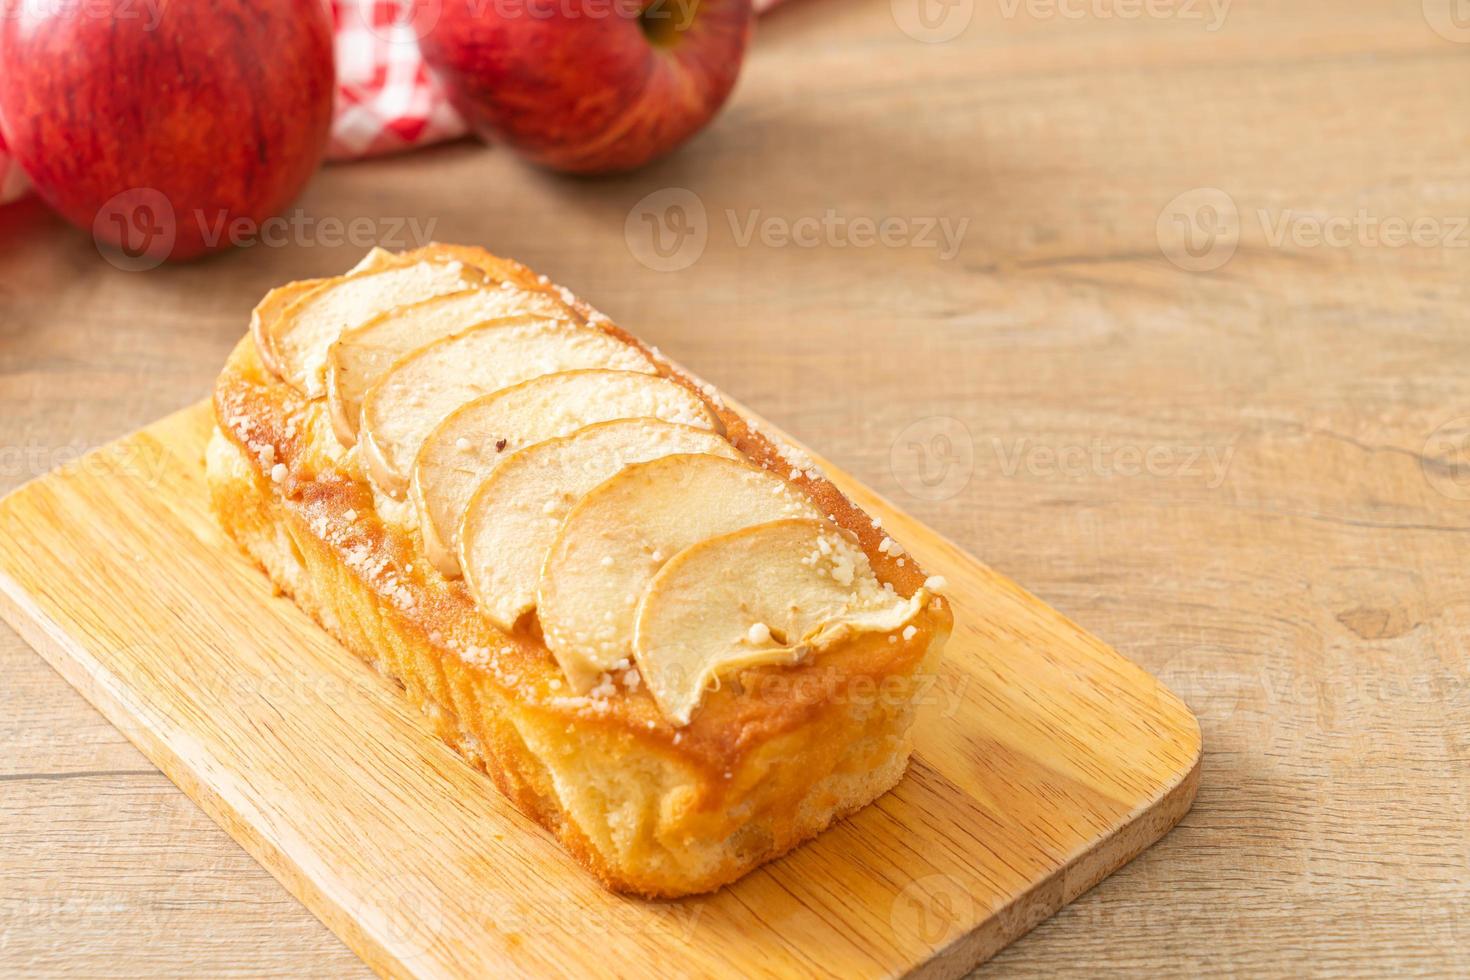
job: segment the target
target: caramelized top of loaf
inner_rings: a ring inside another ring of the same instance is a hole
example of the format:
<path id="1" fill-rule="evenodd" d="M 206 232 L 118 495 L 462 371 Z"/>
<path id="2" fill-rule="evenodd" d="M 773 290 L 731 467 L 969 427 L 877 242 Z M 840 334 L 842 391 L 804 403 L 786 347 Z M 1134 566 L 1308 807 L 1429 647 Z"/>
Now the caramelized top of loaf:
<path id="1" fill-rule="evenodd" d="M 234 350 L 215 388 L 215 411 L 220 428 L 251 460 L 259 475 L 316 537 L 330 546 L 348 568 L 421 633 L 427 645 L 466 664 L 523 709 L 550 713 L 581 725 L 602 725 L 624 732 L 639 748 L 671 754 L 716 776 L 733 768 L 742 754 L 777 737 L 799 732 L 836 706 L 880 696 L 885 678 L 908 678 L 934 638 L 947 634 L 952 618 L 946 600 L 934 595 L 901 633 L 856 633 L 797 664 L 756 666 L 731 671 L 682 726 L 664 716 L 645 685 L 620 683 L 577 694 L 543 640 L 534 617 L 512 632 L 498 629 L 483 615 L 462 580 L 447 578 L 426 557 L 418 535 L 378 511 L 383 498 L 369 486 L 356 448 L 345 448 L 334 434 L 327 402 L 298 390 L 267 368 L 252 337 L 246 336 Z M 854 539 L 878 580 L 905 598 L 923 589 L 926 573 L 890 544 L 878 523 L 848 501 L 801 450 L 777 441 L 705 383 L 697 381 L 562 289 L 556 292 L 581 321 L 648 357 L 658 374 L 686 388 L 710 408 L 730 443 L 752 463 L 780 479 Z M 513 269 L 521 287 L 532 281 L 528 270 L 476 250 L 433 246 L 494 276 L 496 270 Z M 556 288 L 537 278 L 539 288 Z"/>

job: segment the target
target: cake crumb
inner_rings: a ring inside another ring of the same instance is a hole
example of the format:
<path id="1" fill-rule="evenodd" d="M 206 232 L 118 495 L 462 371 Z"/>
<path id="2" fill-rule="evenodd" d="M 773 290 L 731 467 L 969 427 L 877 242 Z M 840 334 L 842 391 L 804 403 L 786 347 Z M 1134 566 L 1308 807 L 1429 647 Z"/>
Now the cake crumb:
<path id="1" fill-rule="evenodd" d="M 276 463 L 271 469 L 270 474 L 272 481 L 278 484 L 284 482 L 288 474 L 288 469 L 284 463 Z"/>

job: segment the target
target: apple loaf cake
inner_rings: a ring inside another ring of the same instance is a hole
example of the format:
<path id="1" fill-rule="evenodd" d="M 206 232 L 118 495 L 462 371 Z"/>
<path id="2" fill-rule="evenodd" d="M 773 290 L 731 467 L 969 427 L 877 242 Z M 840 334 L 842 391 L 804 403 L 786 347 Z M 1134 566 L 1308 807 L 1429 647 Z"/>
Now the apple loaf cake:
<path id="1" fill-rule="evenodd" d="M 895 786 L 908 764 L 912 720 L 953 619 L 939 580 L 926 574 L 798 450 L 772 437 L 716 393 L 543 276 L 477 249 L 434 245 L 397 255 L 376 249 L 344 276 L 290 283 L 266 294 L 218 380 L 207 468 L 213 508 L 221 525 L 277 585 L 350 650 L 399 683 L 439 734 L 611 889 L 654 898 L 711 891 L 786 851 Z"/>

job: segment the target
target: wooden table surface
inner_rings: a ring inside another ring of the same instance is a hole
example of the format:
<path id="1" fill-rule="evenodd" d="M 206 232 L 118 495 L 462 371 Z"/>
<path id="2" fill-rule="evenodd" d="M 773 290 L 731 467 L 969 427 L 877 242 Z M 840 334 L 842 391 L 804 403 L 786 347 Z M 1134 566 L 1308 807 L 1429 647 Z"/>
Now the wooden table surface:
<path id="1" fill-rule="evenodd" d="M 0 488 L 6 489 L 204 395 L 254 301 L 273 283 L 341 270 L 362 252 L 335 227 L 414 245 L 425 237 L 486 245 L 547 272 L 1052 603 L 1161 677 L 1200 714 L 1207 751 L 1196 808 L 1167 839 L 995 959 L 997 976 L 1470 972 L 1470 321 L 1470 23 L 1452 19 L 1449 0 L 1157 0 L 957 1 L 921 16 L 911 0 L 796 0 L 764 20 L 735 98 L 714 127 L 676 156 L 631 177 L 573 182 L 524 169 L 508 154 L 465 144 L 321 172 L 303 197 L 291 244 L 251 248 L 183 267 L 123 272 L 102 259 L 88 239 L 25 204 L 0 215 Z M 6 629 L 0 637 L 0 975 L 362 975 L 357 960 Z"/>

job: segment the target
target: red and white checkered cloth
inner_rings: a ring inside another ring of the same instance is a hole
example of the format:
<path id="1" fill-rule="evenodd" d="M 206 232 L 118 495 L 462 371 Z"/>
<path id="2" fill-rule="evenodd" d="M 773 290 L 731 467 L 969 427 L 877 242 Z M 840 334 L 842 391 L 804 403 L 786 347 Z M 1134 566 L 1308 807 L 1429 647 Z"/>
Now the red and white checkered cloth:
<path id="1" fill-rule="evenodd" d="M 438 5 L 407 0 L 330 0 L 334 23 L 337 88 L 333 123 L 327 156 L 329 160 L 340 161 L 393 153 L 459 137 L 465 134 L 466 126 L 424 64 L 417 45 L 419 33 L 430 26 L 421 19 L 434 16 Z M 0 141 L 0 204 L 22 197 L 28 188 L 25 177 Z M 755 0 L 756 10 L 766 10 L 780 0 Z"/>
<path id="2" fill-rule="evenodd" d="M 433 26 L 416 19 L 435 15 L 437 5 L 416 5 L 413 0 L 332 0 L 337 70 L 336 104 L 328 154 L 330 160 L 348 160 L 391 153 L 463 136 L 466 126 L 428 70 L 416 44 L 420 30 Z"/>

